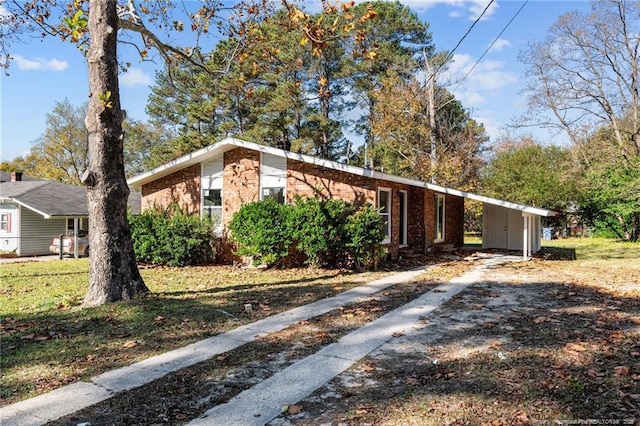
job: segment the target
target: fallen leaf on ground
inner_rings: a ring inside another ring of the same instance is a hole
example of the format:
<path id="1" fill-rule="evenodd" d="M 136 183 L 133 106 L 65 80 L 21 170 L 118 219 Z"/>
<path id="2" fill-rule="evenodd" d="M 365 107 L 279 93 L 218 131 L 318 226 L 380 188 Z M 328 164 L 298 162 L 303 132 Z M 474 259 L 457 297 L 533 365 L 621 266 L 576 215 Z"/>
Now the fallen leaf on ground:
<path id="1" fill-rule="evenodd" d="M 404 336 L 404 333 L 400 332 L 395 332 L 391 335 L 395 338 L 401 337 Z"/>
<path id="2" fill-rule="evenodd" d="M 515 420 L 519 422 L 524 424 L 528 424 L 530 421 L 529 417 L 528 416 L 525 412 L 522 412 L 515 417 Z"/>
<path id="3" fill-rule="evenodd" d="M 135 341 L 131 340 L 124 343 L 123 346 L 125 348 L 133 348 L 137 346 L 139 344 Z"/>
<path id="4" fill-rule="evenodd" d="M 414 377 L 407 377 L 404 382 L 410 385 L 414 385 L 418 383 L 418 379 Z"/>
<path id="5" fill-rule="evenodd" d="M 363 368 L 363 371 L 366 372 L 370 372 L 375 370 L 375 366 L 371 363 L 366 363 Z"/>
<path id="6" fill-rule="evenodd" d="M 302 410 L 302 406 L 300 405 L 289 405 L 287 410 L 289 414 L 297 414 L 301 412 Z"/>
<path id="7" fill-rule="evenodd" d="M 583 352 L 587 350 L 588 349 L 584 346 L 580 344 L 576 343 L 569 343 L 564 346 L 563 350 L 566 351 L 579 352 Z"/>
<path id="8" fill-rule="evenodd" d="M 624 375 L 628 375 L 630 372 L 630 368 L 626 366 L 618 366 L 614 368 L 614 374 L 621 376 Z"/>

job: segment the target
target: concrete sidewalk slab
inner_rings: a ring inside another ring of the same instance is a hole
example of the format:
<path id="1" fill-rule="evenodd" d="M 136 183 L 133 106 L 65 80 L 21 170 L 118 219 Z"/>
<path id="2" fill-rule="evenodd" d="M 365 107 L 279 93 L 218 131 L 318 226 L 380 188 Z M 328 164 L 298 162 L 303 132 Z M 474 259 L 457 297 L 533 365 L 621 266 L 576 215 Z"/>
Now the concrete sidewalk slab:
<path id="1" fill-rule="evenodd" d="M 364 326 L 344 336 L 337 342 L 327 346 L 237 395 L 226 403 L 216 406 L 206 412 L 203 416 L 187 424 L 191 426 L 213 425 L 240 426 L 256 426 L 263 425 L 279 415 L 284 405 L 294 404 L 304 398 L 380 346 L 392 339 L 395 333 L 408 333 L 426 326 L 420 324 L 420 319 L 432 312 L 445 302 L 471 285 L 479 281 L 488 263 L 477 265 L 473 270 L 442 285 Z"/>
<path id="2" fill-rule="evenodd" d="M 12 425 L 37 426 L 83 409 L 111 397 L 117 393 L 139 387 L 179 370 L 193 365 L 234 349 L 269 333 L 279 331 L 300 321 L 324 314 L 343 305 L 354 302 L 363 297 L 374 294 L 391 286 L 414 279 L 426 271 L 426 267 L 419 267 L 382 278 L 341 293 L 335 296 L 292 309 L 237 328 L 230 331 L 142 361 L 122 368 L 103 373 L 92 378 L 90 383 L 81 382 L 65 386 L 53 391 L 28 400 L 0 408 L 0 425 Z"/>
<path id="3" fill-rule="evenodd" d="M 78 406 L 85 407 L 101 402 L 111 397 L 112 393 L 92 383 L 79 382 L 56 389 L 41 396 L 0 408 L 0 425 L 13 426 L 24 426 L 41 425 L 64 416 L 71 414 L 76 411 Z"/>

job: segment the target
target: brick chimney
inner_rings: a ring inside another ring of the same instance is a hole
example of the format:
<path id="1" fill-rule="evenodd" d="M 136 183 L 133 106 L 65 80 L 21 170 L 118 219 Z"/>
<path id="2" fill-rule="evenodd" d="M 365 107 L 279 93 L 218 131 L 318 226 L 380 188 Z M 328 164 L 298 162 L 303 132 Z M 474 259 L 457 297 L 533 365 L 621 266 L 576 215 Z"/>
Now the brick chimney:
<path id="1" fill-rule="evenodd" d="M 13 182 L 22 181 L 22 172 L 12 171 L 11 174 L 11 181 Z"/>

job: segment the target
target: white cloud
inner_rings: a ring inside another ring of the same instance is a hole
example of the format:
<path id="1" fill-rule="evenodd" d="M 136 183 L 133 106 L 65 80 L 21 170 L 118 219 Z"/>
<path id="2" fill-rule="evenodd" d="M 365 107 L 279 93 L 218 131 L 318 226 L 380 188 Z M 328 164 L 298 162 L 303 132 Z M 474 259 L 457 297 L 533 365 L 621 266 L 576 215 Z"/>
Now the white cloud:
<path id="1" fill-rule="evenodd" d="M 455 95 L 465 108 L 474 108 L 482 105 L 486 103 L 487 99 L 478 92 L 468 91 L 461 91 Z"/>
<path id="2" fill-rule="evenodd" d="M 13 60 L 16 64 L 19 70 L 27 71 L 40 70 L 59 72 L 63 71 L 70 66 L 68 62 L 56 59 L 47 60 L 40 58 L 28 59 L 23 57 L 19 55 L 13 55 Z"/>
<path id="3" fill-rule="evenodd" d="M 482 13 L 489 3 L 490 0 L 474 0 L 469 7 L 471 14 L 469 17 L 470 20 L 476 20 L 480 17 Z M 489 18 L 496 12 L 499 7 L 497 2 L 494 1 L 489 7 L 482 18 L 484 20 Z"/>
<path id="4" fill-rule="evenodd" d="M 477 59 L 467 54 L 456 54 L 445 73 L 439 79 L 440 82 L 448 85 L 449 90 L 453 91 L 455 96 L 467 107 L 478 107 L 487 103 L 489 98 L 494 95 L 499 94 L 501 90 L 518 82 L 517 75 L 507 70 L 505 61 L 492 61 L 484 60 L 475 65 Z"/>
<path id="5" fill-rule="evenodd" d="M 139 85 L 150 85 L 152 82 L 151 78 L 142 70 L 139 68 L 129 68 L 128 70 L 120 75 L 120 85 L 128 87 L 133 87 Z"/>
<path id="6" fill-rule="evenodd" d="M 497 52 L 501 51 L 505 48 L 510 47 L 512 47 L 512 43 L 508 40 L 500 38 L 499 38 L 494 41 L 492 46 L 490 47 L 489 52 Z"/>

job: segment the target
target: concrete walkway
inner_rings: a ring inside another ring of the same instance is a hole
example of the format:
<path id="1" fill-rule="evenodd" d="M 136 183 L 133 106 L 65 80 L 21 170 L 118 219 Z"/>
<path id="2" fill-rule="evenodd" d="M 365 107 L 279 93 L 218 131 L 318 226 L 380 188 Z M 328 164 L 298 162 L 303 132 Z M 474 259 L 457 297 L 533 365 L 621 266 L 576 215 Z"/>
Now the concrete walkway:
<path id="1" fill-rule="evenodd" d="M 339 341 L 296 363 L 238 395 L 226 403 L 213 408 L 189 424 L 196 425 L 262 425 L 279 415 L 283 405 L 292 404 L 310 394 L 372 351 L 392 338 L 394 333 L 405 333 L 420 326 L 420 319 L 469 286 L 481 279 L 485 268 L 513 259 L 493 257 L 484 260 L 471 271 L 433 290 L 366 325 L 342 337 Z M 80 382 L 62 387 L 46 394 L 0 408 L 0 425 L 41 425 L 110 398 L 118 393 L 141 386 L 166 375 L 236 348 L 261 336 L 281 330 L 300 321 L 320 315 L 399 283 L 410 281 L 426 271 L 423 267 L 383 278 L 332 297 L 293 309 L 237 328 L 233 330 L 134 364 L 93 377 L 89 382 Z"/>

